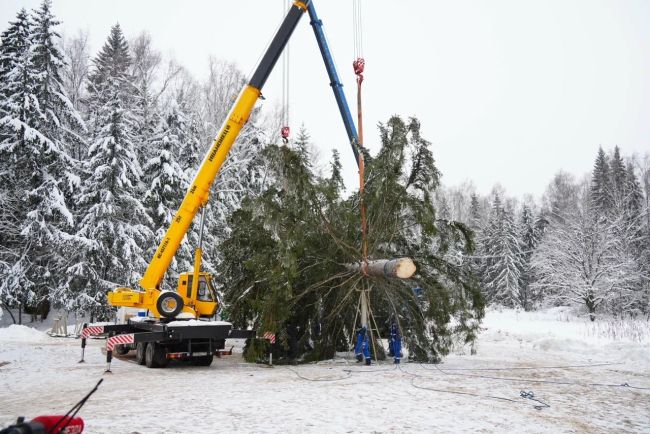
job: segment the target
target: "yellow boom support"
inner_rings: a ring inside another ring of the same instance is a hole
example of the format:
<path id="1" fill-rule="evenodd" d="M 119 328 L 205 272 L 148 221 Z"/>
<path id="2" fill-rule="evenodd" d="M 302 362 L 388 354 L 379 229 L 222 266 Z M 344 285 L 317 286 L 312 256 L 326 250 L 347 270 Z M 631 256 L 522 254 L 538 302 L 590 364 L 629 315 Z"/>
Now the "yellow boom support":
<path id="1" fill-rule="evenodd" d="M 200 208 L 206 204 L 211 186 L 216 176 L 226 159 L 232 146 L 244 125 L 248 120 L 251 112 L 260 94 L 260 90 L 254 88 L 250 85 L 246 85 L 203 161 L 198 172 L 191 184 L 180 207 L 139 283 L 146 290 L 157 290 L 179 246 L 189 227 Z"/>

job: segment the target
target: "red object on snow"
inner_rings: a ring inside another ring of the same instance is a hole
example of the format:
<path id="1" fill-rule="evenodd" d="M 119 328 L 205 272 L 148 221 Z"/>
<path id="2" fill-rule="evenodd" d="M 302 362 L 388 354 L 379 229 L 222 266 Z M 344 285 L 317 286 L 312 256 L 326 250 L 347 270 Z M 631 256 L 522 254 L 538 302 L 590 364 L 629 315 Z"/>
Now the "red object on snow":
<path id="1" fill-rule="evenodd" d="M 53 432 L 54 433 L 59 433 L 64 425 L 65 427 L 62 432 L 66 434 L 79 434 L 83 432 L 84 426 L 84 422 L 82 418 L 78 417 L 72 418 L 59 415 L 51 415 L 47 416 L 39 416 L 33 419 L 30 423 L 36 422 L 42 424 L 45 433 Z"/>

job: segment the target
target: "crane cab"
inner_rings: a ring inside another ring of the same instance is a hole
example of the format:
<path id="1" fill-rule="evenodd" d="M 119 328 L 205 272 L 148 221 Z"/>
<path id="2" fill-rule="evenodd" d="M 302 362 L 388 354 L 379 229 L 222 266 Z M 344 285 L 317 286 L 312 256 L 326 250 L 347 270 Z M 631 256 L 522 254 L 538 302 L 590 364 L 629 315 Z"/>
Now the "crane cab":
<path id="1" fill-rule="evenodd" d="M 195 275 L 193 272 L 184 272 L 179 275 L 177 293 L 182 297 L 184 306 L 192 307 L 195 312 L 197 317 L 212 317 L 216 312 L 218 307 L 219 301 L 218 295 L 213 285 L 211 274 L 206 272 L 199 273 L 199 279 L 196 294 L 193 294 L 194 279 Z"/>
<path id="2" fill-rule="evenodd" d="M 220 304 L 220 298 L 214 287 L 212 275 L 206 272 L 198 273 L 199 279 L 195 294 L 193 290 L 195 272 L 185 272 L 180 274 L 176 291 L 135 291 L 130 288 L 118 288 L 107 294 L 109 303 L 114 306 L 145 309 L 153 313 L 154 317 L 163 317 L 169 319 L 208 318 L 214 316 Z"/>

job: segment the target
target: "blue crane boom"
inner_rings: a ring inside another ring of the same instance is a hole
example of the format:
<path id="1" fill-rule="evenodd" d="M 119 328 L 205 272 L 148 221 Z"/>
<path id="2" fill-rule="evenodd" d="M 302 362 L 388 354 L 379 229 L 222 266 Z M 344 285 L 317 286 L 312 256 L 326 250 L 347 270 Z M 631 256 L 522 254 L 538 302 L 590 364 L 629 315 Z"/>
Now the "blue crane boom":
<path id="1" fill-rule="evenodd" d="M 322 20 L 318 17 L 313 0 L 307 6 L 308 13 L 310 17 L 310 22 L 316 38 L 330 81 L 330 85 L 333 91 L 348 137 L 351 146 L 358 166 L 359 164 L 359 152 L 358 148 L 359 140 L 358 134 L 343 89 L 343 85 L 340 80 L 330 51 L 324 31 Z"/>

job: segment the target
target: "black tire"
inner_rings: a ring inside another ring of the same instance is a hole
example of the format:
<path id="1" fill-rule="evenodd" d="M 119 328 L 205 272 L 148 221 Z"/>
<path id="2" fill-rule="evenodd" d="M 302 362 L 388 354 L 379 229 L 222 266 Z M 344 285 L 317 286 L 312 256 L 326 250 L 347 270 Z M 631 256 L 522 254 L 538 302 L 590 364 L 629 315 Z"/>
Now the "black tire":
<path id="1" fill-rule="evenodd" d="M 196 356 L 192 358 L 191 363 L 196 366 L 206 366 L 206 367 L 211 365 L 214 357 L 213 355 L 208 355 L 204 356 Z"/>
<path id="2" fill-rule="evenodd" d="M 123 356 L 128 354 L 130 350 L 130 348 L 125 345 L 119 344 L 115 346 L 114 350 L 117 355 Z"/>
<path id="3" fill-rule="evenodd" d="M 164 317 L 169 318 L 174 318 L 182 311 L 184 304 L 182 297 L 178 293 L 174 292 L 163 292 L 158 298 L 156 304 L 157 309 L 160 314 Z"/>
<path id="4" fill-rule="evenodd" d="M 145 355 L 147 344 L 148 343 L 141 342 L 136 344 L 136 362 L 140 365 L 144 365 L 145 363 Z"/>
<path id="5" fill-rule="evenodd" d="M 155 354 L 156 354 L 158 366 L 161 368 L 165 368 L 168 364 L 169 363 L 169 359 L 167 357 L 167 348 L 161 345 L 157 344 L 155 345 L 156 349 Z"/>
<path id="6" fill-rule="evenodd" d="M 148 368 L 165 368 L 168 362 L 167 357 L 167 351 L 165 347 L 159 344 L 151 342 L 147 346 L 145 352 L 145 363 Z"/>

